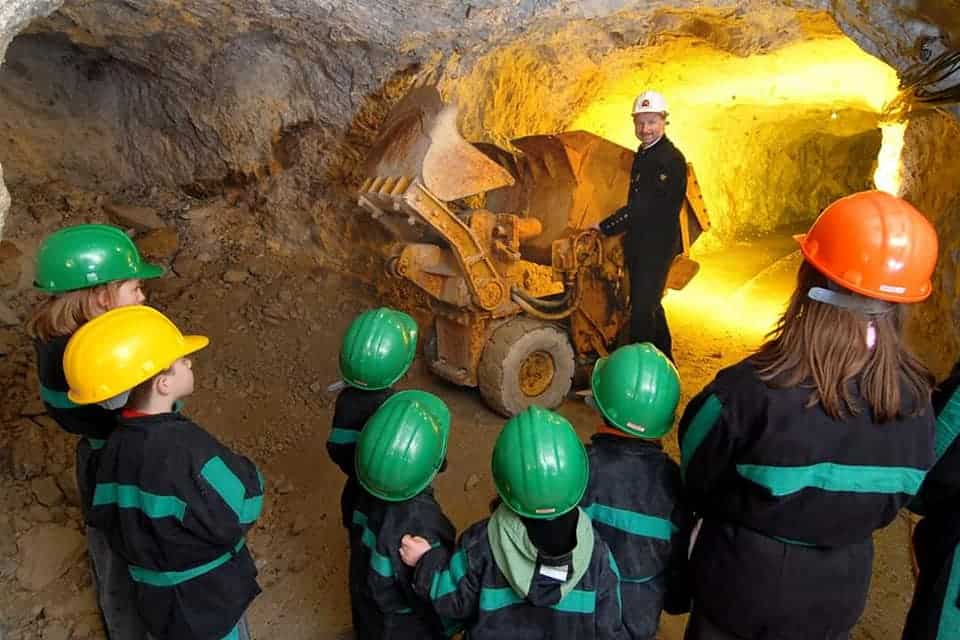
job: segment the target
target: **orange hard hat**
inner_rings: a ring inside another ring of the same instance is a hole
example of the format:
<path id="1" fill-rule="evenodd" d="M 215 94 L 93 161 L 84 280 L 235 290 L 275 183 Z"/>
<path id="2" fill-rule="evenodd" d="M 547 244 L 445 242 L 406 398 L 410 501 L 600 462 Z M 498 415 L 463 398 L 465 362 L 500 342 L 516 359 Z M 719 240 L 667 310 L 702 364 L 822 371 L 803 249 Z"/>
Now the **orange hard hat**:
<path id="1" fill-rule="evenodd" d="M 920 302 L 932 293 L 931 279 L 938 255 L 938 241 L 935 229 L 925 216 L 905 200 L 882 191 L 866 191 L 849 195 L 834 202 L 823 211 L 806 234 L 796 238 L 807 261 L 827 278 L 847 289 L 867 297 L 897 303 Z"/>

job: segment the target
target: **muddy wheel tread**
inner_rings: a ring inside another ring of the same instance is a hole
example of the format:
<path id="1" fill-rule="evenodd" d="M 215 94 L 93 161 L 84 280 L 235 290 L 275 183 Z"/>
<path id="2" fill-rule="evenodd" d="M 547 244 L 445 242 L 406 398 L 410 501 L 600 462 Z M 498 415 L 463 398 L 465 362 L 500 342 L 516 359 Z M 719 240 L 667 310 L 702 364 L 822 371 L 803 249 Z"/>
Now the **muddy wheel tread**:
<path id="1" fill-rule="evenodd" d="M 516 392 L 520 393 L 517 382 L 507 382 L 518 375 L 517 367 L 506 372 L 505 367 L 518 366 L 523 359 L 511 358 L 511 350 L 523 349 L 525 345 L 537 345 L 531 351 L 540 349 L 550 351 L 554 357 L 557 374 L 557 378 L 547 391 L 539 397 L 549 400 L 546 404 L 536 403 L 542 406 L 557 405 L 563 400 L 571 385 L 575 362 L 574 354 L 566 332 L 556 326 L 531 318 L 520 318 L 510 321 L 497 329 L 485 347 L 478 369 L 478 385 L 483 398 L 490 408 L 502 415 L 509 417 L 517 413 Z M 507 387 L 508 383 L 517 388 L 515 394 Z"/>

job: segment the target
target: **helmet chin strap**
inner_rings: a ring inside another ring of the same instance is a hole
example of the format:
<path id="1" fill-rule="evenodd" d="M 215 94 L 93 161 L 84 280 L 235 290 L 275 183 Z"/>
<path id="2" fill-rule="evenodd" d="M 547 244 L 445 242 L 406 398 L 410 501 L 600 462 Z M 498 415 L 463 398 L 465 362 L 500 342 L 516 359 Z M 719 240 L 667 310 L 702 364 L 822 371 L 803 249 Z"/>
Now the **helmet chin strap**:
<path id="1" fill-rule="evenodd" d="M 876 344 L 877 334 L 874 319 L 893 311 L 895 307 L 895 303 L 870 298 L 854 293 L 849 293 L 841 291 L 838 286 L 830 282 L 828 288 L 812 287 L 808 292 L 808 297 L 818 302 L 860 313 L 867 316 L 868 322 L 865 339 L 868 349 L 872 350 Z"/>
<path id="2" fill-rule="evenodd" d="M 843 292 L 832 282 L 828 284 L 829 288 L 813 287 L 808 291 L 808 297 L 818 302 L 860 313 L 873 317 L 885 315 L 895 309 L 895 303 L 870 298 L 854 293 Z"/>

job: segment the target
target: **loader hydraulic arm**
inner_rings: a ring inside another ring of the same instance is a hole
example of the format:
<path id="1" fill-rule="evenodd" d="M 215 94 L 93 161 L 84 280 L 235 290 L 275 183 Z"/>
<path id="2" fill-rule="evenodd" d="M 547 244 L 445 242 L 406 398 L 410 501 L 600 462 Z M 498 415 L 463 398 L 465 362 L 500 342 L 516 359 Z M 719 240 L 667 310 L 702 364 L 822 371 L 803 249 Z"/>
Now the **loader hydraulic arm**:
<path id="1" fill-rule="evenodd" d="M 507 300 L 508 288 L 482 246 L 469 227 L 452 212 L 448 207 L 417 180 L 371 178 L 366 181 L 361 189 L 360 204 L 371 211 L 376 218 L 384 214 L 384 209 L 402 210 L 409 215 L 417 217 L 434 229 L 449 245 L 463 273 L 474 300 L 480 308 L 488 311 L 495 309 Z"/>

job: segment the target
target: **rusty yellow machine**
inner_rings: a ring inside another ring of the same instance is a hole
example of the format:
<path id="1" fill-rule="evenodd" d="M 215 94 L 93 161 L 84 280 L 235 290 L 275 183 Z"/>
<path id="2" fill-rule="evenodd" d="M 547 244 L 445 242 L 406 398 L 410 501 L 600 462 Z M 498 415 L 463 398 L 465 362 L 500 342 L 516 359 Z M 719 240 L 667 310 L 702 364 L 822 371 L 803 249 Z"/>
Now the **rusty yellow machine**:
<path id="1" fill-rule="evenodd" d="M 435 85 L 418 84 L 392 109 L 367 160 L 368 176 L 358 194 L 359 203 L 398 240 L 386 264 L 389 275 L 407 279 L 428 294 L 436 323 L 423 348 L 432 372 L 456 384 L 478 388 L 489 407 L 506 416 L 514 415 L 532 404 L 548 408 L 558 406 L 569 392 L 576 369 L 613 349 L 628 316 L 628 289 L 620 238 L 605 238 L 589 228 L 626 202 L 634 152 L 586 131 L 530 136 L 511 141 L 515 151 L 463 140 L 456 126 L 456 106 L 444 103 Z M 690 246 L 710 224 L 692 167 L 688 167 L 688 191 L 681 215 L 683 252 L 672 265 L 667 287 L 682 289 L 700 268 L 689 256 Z"/>

